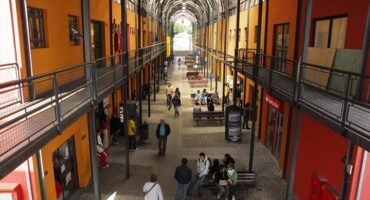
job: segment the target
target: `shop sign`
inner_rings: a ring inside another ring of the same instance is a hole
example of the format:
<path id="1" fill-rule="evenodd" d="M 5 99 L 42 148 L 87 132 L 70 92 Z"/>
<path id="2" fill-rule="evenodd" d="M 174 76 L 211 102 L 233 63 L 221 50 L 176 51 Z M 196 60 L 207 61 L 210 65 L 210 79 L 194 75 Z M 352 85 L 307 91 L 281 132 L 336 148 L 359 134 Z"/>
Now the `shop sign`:
<path id="1" fill-rule="evenodd" d="M 273 107 L 280 112 L 284 111 L 283 110 L 283 102 L 268 94 L 267 93 L 265 99 L 267 103 L 268 103 Z"/>

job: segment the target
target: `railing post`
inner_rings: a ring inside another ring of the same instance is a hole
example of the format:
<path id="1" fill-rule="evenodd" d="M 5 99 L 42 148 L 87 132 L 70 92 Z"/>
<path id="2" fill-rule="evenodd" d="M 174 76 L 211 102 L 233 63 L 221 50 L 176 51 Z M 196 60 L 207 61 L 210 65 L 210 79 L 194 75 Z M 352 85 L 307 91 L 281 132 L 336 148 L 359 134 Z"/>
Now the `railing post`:
<path id="1" fill-rule="evenodd" d="M 113 64 L 111 60 L 111 64 L 113 69 L 113 87 L 115 92 L 116 88 L 116 82 L 117 78 L 116 75 L 117 77 L 116 72 L 116 66 L 113 61 Z M 114 56 L 113 57 L 114 59 Z"/>
<path id="2" fill-rule="evenodd" d="M 272 75 L 275 61 L 275 57 L 271 57 L 271 64 L 269 74 L 269 91 L 271 91 L 272 87 Z M 265 64 L 264 67 L 265 67 L 267 68 Z"/>
<path id="3" fill-rule="evenodd" d="M 97 66 L 96 61 L 94 60 L 92 65 L 91 66 L 91 77 L 92 85 L 91 89 L 93 100 L 96 100 L 98 95 L 97 86 L 97 74 L 96 70 Z"/>
<path id="4" fill-rule="evenodd" d="M 53 84 L 53 88 L 55 100 L 55 115 L 57 123 L 57 129 L 59 134 L 61 134 L 62 133 L 61 128 L 61 110 L 59 100 L 59 93 L 58 88 L 57 77 L 55 73 L 52 79 Z"/>
<path id="5" fill-rule="evenodd" d="M 343 132 L 345 130 L 344 126 L 345 128 L 345 123 L 347 118 L 348 110 L 349 91 L 350 91 L 352 80 L 351 82 L 352 75 L 349 73 L 347 76 L 346 83 L 345 94 L 343 107 L 342 114 L 342 118 L 341 127 Z"/>

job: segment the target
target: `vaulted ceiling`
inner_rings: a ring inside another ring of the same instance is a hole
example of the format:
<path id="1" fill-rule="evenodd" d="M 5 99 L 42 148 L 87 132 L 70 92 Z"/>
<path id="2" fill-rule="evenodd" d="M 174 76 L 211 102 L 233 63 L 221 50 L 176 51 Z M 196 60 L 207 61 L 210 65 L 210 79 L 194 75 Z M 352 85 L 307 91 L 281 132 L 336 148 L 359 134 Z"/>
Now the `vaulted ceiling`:
<path id="1" fill-rule="evenodd" d="M 216 16 L 224 10 L 226 1 L 230 4 L 235 3 L 233 2 L 237 0 L 141 0 L 143 5 L 146 9 L 147 12 L 152 14 L 157 17 L 161 18 L 161 20 L 167 22 L 174 21 L 181 17 L 185 17 L 190 21 L 199 25 L 209 22 L 209 21 L 212 16 Z"/>

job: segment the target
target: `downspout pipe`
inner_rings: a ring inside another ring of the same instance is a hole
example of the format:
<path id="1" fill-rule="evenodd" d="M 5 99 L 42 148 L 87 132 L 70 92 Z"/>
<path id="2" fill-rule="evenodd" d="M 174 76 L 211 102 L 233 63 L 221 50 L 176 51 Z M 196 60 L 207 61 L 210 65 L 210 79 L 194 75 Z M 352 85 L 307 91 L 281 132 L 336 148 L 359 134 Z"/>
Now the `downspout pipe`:
<path id="1" fill-rule="evenodd" d="M 21 19 L 22 24 L 23 34 L 23 39 L 25 54 L 25 63 L 27 79 L 33 76 L 32 56 L 31 51 L 30 37 L 29 28 L 28 17 L 27 4 L 27 0 L 20 0 L 20 5 L 21 15 L 22 21 Z M 31 101 L 35 99 L 35 94 L 34 87 L 32 81 L 28 81 L 28 87 L 29 97 Z"/>
<path id="2" fill-rule="evenodd" d="M 351 178 L 352 170 L 348 170 L 350 169 L 347 167 L 351 165 L 354 149 L 355 146 L 353 142 L 349 141 L 348 149 L 347 150 L 345 162 L 344 173 L 343 183 L 342 190 L 341 199 L 346 199 L 348 198 L 350 182 L 351 182 Z"/>

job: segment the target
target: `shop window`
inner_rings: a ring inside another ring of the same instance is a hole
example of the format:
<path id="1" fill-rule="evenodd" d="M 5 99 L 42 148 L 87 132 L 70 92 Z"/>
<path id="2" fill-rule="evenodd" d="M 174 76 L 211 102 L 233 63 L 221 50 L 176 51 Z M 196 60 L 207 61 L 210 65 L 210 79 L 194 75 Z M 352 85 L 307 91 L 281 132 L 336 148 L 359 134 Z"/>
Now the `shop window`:
<path id="1" fill-rule="evenodd" d="M 329 48 L 344 48 L 345 37 L 346 33 L 347 25 L 347 17 L 334 17 L 330 18 L 317 20 L 316 19 L 315 24 L 314 47 Z"/>
<path id="2" fill-rule="evenodd" d="M 272 67 L 276 70 L 283 72 L 287 71 L 286 70 L 286 62 L 284 62 L 287 57 L 288 52 L 289 32 L 289 24 L 279 24 L 274 26 L 274 37 L 273 56 L 275 57 L 274 62 Z"/>
<path id="3" fill-rule="evenodd" d="M 29 30 L 30 38 L 31 48 L 42 48 L 46 47 L 45 33 L 44 26 L 44 20 L 43 11 L 40 9 L 32 8 L 28 8 L 27 10 L 28 14 L 28 18 Z"/>
<path id="4" fill-rule="evenodd" d="M 70 45 L 79 45 L 79 42 L 81 38 L 81 35 L 78 30 L 77 18 L 78 17 L 69 15 L 68 17 L 69 25 L 69 37 Z"/>

